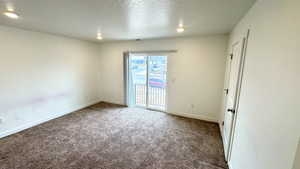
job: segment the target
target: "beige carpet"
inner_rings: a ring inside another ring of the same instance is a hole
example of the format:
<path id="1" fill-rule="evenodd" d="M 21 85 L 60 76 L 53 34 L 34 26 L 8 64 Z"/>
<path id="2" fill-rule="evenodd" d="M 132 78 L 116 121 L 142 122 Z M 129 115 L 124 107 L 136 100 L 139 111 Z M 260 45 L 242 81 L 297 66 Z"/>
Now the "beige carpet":
<path id="1" fill-rule="evenodd" d="M 48 122 L 8 137 L 0 139 L 0 169 L 223 169 L 227 167 L 224 156 L 220 134 L 217 124 L 196 120 L 168 115 L 164 113 L 134 108 L 128 108 L 106 103 L 101 103 L 82 110 Z"/>

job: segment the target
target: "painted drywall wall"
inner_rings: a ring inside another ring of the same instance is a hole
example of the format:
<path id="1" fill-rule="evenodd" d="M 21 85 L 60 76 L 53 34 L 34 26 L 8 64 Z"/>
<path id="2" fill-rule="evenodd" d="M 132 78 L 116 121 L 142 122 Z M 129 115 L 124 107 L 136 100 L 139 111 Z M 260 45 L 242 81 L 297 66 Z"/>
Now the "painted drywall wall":
<path id="1" fill-rule="evenodd" d="M 299 98 L 300 92 L 300 81 L 299 77 L 300 71 L 300 50 L 299 46 L 300 42 L 300 9 L 299 11 L 300 1 L 296 0 L 258 0 L 252 8 L 236 27 L 231 34 L 230 39 L 230 44 L 243 36 L 249 27 L 251 32 L 248 44 L 246 58 L 243 82 L 238 113 L 232 156 L 229 162 L 231 169 L 292 169 L 299 139 L 300 124 L 299 126 L 300 116 Z"/>
<path id="2" fill-rule="evenodd" d="M 98 75 L 98 48 L 97 44 L 40 33 L 22 30 L 4 26 L 0 26 L 0 85 L 0 120 L 0 137 L 11 134 L 23 129 L 84 107 L 88 105 L 99 101 L 97 90 L 98 86 L 97 81 Z"/>
<path id="3" fill-rule="evenodd" d="M 218 121 L 219 110 L 223 88 L 224 75 L 226 59 L 225 52 L 227 48 L 228 36 L 226 35 L 219 35 L 217 36 L 212 36 L 188 38 L 179 38 L 159 40 L 148 40 L 124 42 L 104 43 L 100 45 L 101 64 L 100 68 L 101 76 L 101 86 L 102 100 L 120 104 L 124 104 L 123 69 L 123 52 L 128 51 L 178 50 L 178 52 L 170 55 L 168 58 L 169 65 L 168 66 L 168 112 L 212 121 Z"/>

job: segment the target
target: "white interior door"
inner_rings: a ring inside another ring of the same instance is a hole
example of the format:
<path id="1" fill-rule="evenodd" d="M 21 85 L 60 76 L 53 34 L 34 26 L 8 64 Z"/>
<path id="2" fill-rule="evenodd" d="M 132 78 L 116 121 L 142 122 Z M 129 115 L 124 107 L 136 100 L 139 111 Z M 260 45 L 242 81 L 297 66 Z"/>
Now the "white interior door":
<path id="1" fill-rule="evenodd" d="M 225 106 L 224 119 L 223 135 L 226 159 L 229 160 L 229 154 L 231 146 L 232 134 L 234 122 L 236 116 L 237 96 L 239 88 L 240 79 L 241 65 L 243 45 L 243 41 L 240 41 L 233 44 L 232 49 L 232 53 L 230 56 L 230 62 L 229 67 L 230 65 L 228 88 L 226 93 L 227 95 L 227 101 Z"/>

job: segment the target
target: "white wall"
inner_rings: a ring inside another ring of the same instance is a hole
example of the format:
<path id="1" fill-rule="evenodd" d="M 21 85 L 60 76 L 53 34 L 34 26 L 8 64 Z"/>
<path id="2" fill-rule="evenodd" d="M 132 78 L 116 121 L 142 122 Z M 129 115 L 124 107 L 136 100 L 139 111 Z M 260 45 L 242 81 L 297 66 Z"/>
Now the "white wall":
<path id="1" fill-rule="evenodd" d="M 0 117 L 2 121 L 0 124 L 0 137 L 2 137 L 43 121 L 51 119 L 60 115 L 65 114 L 99 101 L 97 90 L 97 77 L 99 72 L 97 62 L 98 46 L 97 44 L 40 33 L 22 30 L 4 26 L 0 26 L 0 59 Z"/>
<path id="2" fill-rule="evenodd" d="M 230 37 L 230 44 L 240 37 L 250 28 L 251 32 L 249 41 L 242 89 L 241 90 L 240 106 L 238 112 L 238 119 L 233 148 L 232 159 L 229 163 L 232 169 L 291 169 L 293 166 L 300 132 L 300 109 L 299 105 L 300 85 L 300 46 L 300 12 L 299 8 L 300 4 L 300 0 L 258 0 L 249 12 L 235 28 Z"/>
<path id="3" fill-rule="evenodd" d="M 102 100 L 120 104 L 124 104 L 123 77 L 123 52 L 128 51 L 169 50 L 178 50 L 178 52 L 169 57 L 169 69 L 169 85 L 168 108 L 168 112 L 199 118 L 207 120 L 216 121 L 218 120 L 219 110 L 223 88 L 224 73 L 226 60 L 225 52 L 227 47 L 228 37 L 227 35 L 219 35 L 217 36 L 213 36 L 189 38 L 182 38 L 158 40 L 131 41 L 127 42 L 104 43 L 100 45 L 101 59 L 100 63 L 101 81 L 101 92 Z"/>

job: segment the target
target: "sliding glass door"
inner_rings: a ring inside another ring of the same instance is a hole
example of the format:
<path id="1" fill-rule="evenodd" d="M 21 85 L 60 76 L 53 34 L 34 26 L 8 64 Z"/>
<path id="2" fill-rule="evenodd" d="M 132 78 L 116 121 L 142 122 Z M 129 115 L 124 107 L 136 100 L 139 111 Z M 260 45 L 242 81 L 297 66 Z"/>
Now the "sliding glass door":
<path id="1" fill-rule="evenodd" d="M 129 57 L 129 63 L 128 70 L 129 76 L 128 83 L 129 99 L 132 106 L 142 107 L 157 110 L 165 111 L 166 109 L 167 82 L 167 56 L 154 55 L 140 54 L 130 54 Z"/>

